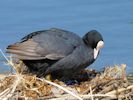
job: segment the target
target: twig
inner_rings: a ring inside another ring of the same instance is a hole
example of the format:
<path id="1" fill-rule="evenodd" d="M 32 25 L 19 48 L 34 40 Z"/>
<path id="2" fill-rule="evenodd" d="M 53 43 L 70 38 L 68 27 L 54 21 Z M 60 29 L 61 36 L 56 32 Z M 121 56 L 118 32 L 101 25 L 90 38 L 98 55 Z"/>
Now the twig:
<path id="1" fill-rule="evenodd" d="M 92 97 L 112 97 L 116 95 L 113 95 L 109 94 L 111 95 L 103 94 L 87 94 L 85 95 L 79 95 L 85 99 L 90 98 L 91 98 L 92 95 L 94 96 Z"/>
<path id="2" fill-rule="evenodd" d="M 90 85 L 90 91 L 91 99 L 94 100 L 92 92 L 92 89 Z"/>
<path id="3" fill-rule="evenodd" d="M 69 94 L 80 100 L 84 100 L 79 96 L 77 95 L 65 88 L 59 85 L 49 81 L 44 79 L 36 78 L 42 81 L 45 81 L 47 83 L 57 87 L 63 90 Z"/>
<path id="4" fill-rule="evenodd" d="M 50 96 L 46 96 L 38 98 L 42 100 L 48 99 L 48 100 L 52 98 L 56 98 L 56 96 L 52 95 Z"/>
<path id="5" fill-rule="evenodd" d="M 21 79 L 21 76 L 18 74 L 16 74 L 16 80 L 15 81 L 10 88 L 11 89 L 13 89 L 2 99 L 8 100 L 11 96 L 12 98 L 12 96 L 16 89 Z"/>
<path id="6" fill-rule="evenodd" d="M 126 70 L 125 72 L 126 68 L 126 64 L 121 64 L 122 68 L 121 66 L 122 74 L 122 78 L 123 80 L 127 80 L 126 75 Z"/>
<path id="7" fill-rule="evenodd" d="M 117 93 L 125 91 L 133 88 L 133 85 L 131 85 L 126 88 L 121 88 L 117 90 L 114 90 L 110 92 L 106 93 L 106 95 L 109 95 L 114 94 L 115 95 Z"/>
<path id="8" fill-rule="evenodd" d="M 1 100 L 10 92 L 10 88 L 7 88 L 7 89 L 0 93 L 0 100 Z"/>
<path id="9" fill-rule="evenodd" d="M 0 50 L 0 51 L 3 56 L 10 65 L 15 69 L 15 68 L 14 64 L 10 61 L 8 59 L 5 55 L 1 49 Z"/>
<path id="10" fill-rule="evenodd" d="M 0 74 L 0 79 L 3 79 L 8 76 L 5 74 Z"/>
<path id="11" fill-rule="evenodd" d="M 93 94 L 93 97 L 98 97 L 96 98 L 100 97 L 104 97 L 104 98 L 108 97 L 110 99 L 108 100 L 112 99 L 110 100 L 114 99 L 118 99 L 117 96 L 117 95 L 112 94 L 108 95 L 104 94 Z M 84 99 L 90 99 L 91 97 L 91 95 L 87 94 L 89 95 L 79 95 Z M 124 98 L 126 96 L 122 95 L 119 95 L 120 98 Z M 102 99 L 105 100 L 107 99 Z M 98 100 L 99 100 L 99 99 L 98 98 Z"/>
<path id="12" fill-rule="evenodd" d="M 98 94 L 87 94 L 85 95 L 80 95 L 80 97 L 82 97 L 84 99 L 91 99 L 92 95 L 94 97 L 107 97 L 111 98 L 112 97 L 116 97 L 116 95 L 112 95 Z M 50 98 L 48 99 L 53 100 L 57 100 L 68 99 L 68 98 L 70 94 L 66 94 L 62 95 L 57 97 L 59 98 L 54 97 L 50 99 Z"/>

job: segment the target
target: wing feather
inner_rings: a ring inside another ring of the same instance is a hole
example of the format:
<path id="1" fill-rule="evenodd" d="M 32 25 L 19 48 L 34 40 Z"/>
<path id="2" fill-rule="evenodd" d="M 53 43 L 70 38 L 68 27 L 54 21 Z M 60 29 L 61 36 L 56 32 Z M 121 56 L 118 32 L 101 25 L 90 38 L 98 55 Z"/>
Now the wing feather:
<path id="1" fill-rule="evenodd" d="M 18 55 L 18 57 L 21 56 L 26 56 L 23 58 L 28 57 L 41 57 L 41 55 L 37 53 L 36 53 L 35 49 L 37 45 L 38 47 L 38 43 L 34 42 L 31 38 L 30 40 L 20 43 L 16 43 L 12 45 L 9 45 L 7 48 L 7 53 L 10 53 Z"/>
<path id="2" fill-rule="evenodd" d="M 74 49 L 82 43 L 82 39 L 73 33 L 71 32 L 66 31 L 59 29 L 49 29 L 51 30 L 47 30 L 35 32 L 32 33 L 23 38 L 22 39 L 21 41 L 12 45 L 9 45 L 7 48 L 7 53 L 9 53 L 16 54 L 20 60 L 21 59 L 26 60 L 26 59 L 30 60 L 37 59 L 46 59 L 44 58 L 55 60 L 60 59 L 72 53 Z"/>
<path id="3" fill-rule="evenodd" d="M 48 58 L 46 59 L 56 60 L 64 57 L 64 55 L 53 53 L 48 52 L 47 50 L 45 51 L 45 49 L 40 47 L 39 45 L 36 41 L 35 43 L 31 38 L 30 40 L 19 43 L 15 43 L 17 44 L 10 45 L 7 47 L 7 51 L 5 52 L 10 53 L 17 55 L 18 58 L 24 60 L 35 60 L 39 59 L 37 60 L 41 59 L 45 59 Z M 38 48 L 43 49 L 43 52 L 46 52 L 42 55 L 40 54 L 42 53 L 36 52 L 37 47 Z"/>

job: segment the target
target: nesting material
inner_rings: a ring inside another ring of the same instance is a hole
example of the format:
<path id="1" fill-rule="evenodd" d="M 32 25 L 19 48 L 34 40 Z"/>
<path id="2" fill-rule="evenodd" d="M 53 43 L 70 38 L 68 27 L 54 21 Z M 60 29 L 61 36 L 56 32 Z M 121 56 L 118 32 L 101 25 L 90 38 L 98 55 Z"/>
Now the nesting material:
<path id="1" fill-rule="evenodd" d="M 126 65 L 124 64 L 119 65 L 121 66 L 107 67 L 102 71 L 100 72 L 97 72 L 93 70 L 85 70 L 81 72 L 77 75 L 75 75 L 75 79 L 79 80 L 80 82 L 80 84 L 75 84 L 67 86 L 66 84 L 58 80 L 53 80 L 53 82 L 48 81 L 43 78 L 39 78 L 34 75 L 24 74 L 20 71 L 20 67 L 22 67 L 21 61 L 20 63 L 16 64 L 13 65 L 15 69 L 16 73 L 8 75 L 4 74 L 2 75 L 1 73 L 0 78 L 0 100 L 5 99 L 14 99 L 19 100 L 17 99 L 25 100 L 30 99 L 28 100 L 35 99 L 33 100 L 47 99 L 56 100 L 75 99 L 84 100 L 82 99 L 93 100 L 102 100 L 119 99 L 123 99 L 132 100 L 133 98 L 133 84 L 126 79 L 126 72 L 125 74 Z"/>

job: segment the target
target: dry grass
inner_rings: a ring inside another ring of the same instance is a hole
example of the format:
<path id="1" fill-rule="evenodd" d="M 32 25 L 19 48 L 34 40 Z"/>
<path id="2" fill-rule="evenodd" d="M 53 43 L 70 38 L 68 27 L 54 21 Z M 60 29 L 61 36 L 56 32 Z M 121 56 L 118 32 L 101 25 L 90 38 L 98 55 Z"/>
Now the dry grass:
<path id="1" fill-rule="evenodd" d="M 76 84 L 68 86 L 64 83 L 58 80 L 53 80 L 53 82 L 48 81 L 43 78 L 39 78 L 34 75 L 24 74 L 23 74 L 21 69 L 23 65 L 23 63 L 22 62 L 16 63 L 18 64 L 12 62 L 12 60 L 9 60 L 4 56 L 7 60 L 8 62 L 16 72 L 14 74 L 6 75 L 7 74 L 0 75 L 0 100 L 7 100 L 11 99 L 16 100 L 60 100 L 72 99 L 83 100 L 85 99 L 90 100 L 108 100 L 112 99 L 125 100 L 132 100 L 133 98 L 133 84 L 126 79 L 126 75 L 125 71 L 126 69 L 126 65 L 124 64 L 122 64 L 118 66 L 110 67 L 106 67 L 102 72 L 98 72 L 91 70 L 87 70 L 80 73 L 81 75 L 85 73 L 90 76 L 90 72 L 93 77 L 87 79 L 79 84 Z"/>

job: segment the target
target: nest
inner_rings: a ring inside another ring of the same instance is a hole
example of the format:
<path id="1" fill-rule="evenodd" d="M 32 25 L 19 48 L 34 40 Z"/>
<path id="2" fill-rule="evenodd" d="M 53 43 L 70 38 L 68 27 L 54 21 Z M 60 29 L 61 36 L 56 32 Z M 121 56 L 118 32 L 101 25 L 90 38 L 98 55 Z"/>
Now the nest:
<path id="1" fill-rule="evenodd" d="M 75 75 L 75 79 L 80 80 L 80 84 L 67 85 L 63 82 L 58 80 L 49 81 L 44 78 L 39 78 L 34 75 L 27 74 L 23 74 L 20 70 L 21 66 L 22 68 L 22 63 L 16 64 L 9 61 L 10 65 L 12 65 L 16 73 L 10 74 L 0 74 L 0 100 L 26 100 L 67 100 L 65 99 L 72 100 L 70 99 L 77 100 L 112 100 L 116 99 L 123 100 L 133 100 L 133 83 L 127 80 L 125 69 L 126 69 L 126 65 L 124 64 L 119 65 L 111 67 L 106 67 L 103 71 L 97 72 L 94 70 L 86 70 L 82 71 L 77 75 Z"/>

